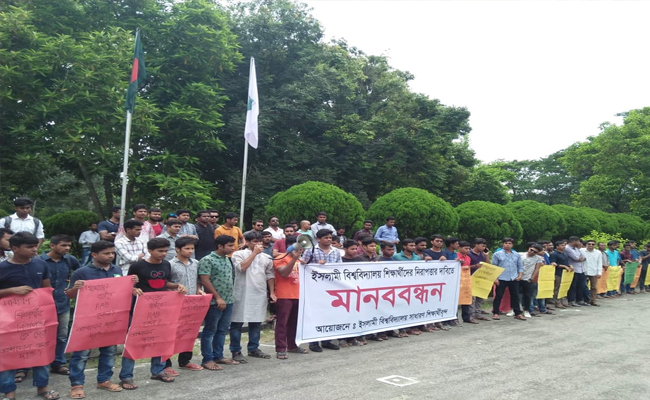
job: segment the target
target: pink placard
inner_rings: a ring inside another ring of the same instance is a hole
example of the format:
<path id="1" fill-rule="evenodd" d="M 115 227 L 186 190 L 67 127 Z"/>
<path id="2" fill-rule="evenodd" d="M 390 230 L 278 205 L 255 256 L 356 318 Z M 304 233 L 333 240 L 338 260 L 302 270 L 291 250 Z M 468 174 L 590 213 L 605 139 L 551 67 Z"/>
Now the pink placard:
<path id="1" fill-rule="evenodd" d="M 133 281 L 129 275 L 124 277 L 110 278 L 85 281 L 84 286 L 78 290 L 73 322 L 70 331 L 66 352 L 73 352 L 120 344 L 124 343 L 127 334 L 132 297 Z"/>
<path id="2" fill-rule="evenodd" d="M 130 329 L 127 335 L 125 346 L 125 354 L 128 358 L 137 359 L 169 355 L 174 354 L 175 340 L 178 321 L 183 302 L 185 296 L 175 291 L 148 292 L 137 297 Z"/>
<path id="3" fill-rule="evenodd" d="M 212 295 L 189 295 L 184 297 L 182 307 L 180 312 L 176 334 L 176 340 L 173 354 L 177 354 L 183 352 L 193 351 L 195 342 L 202 323 L 206 315 L 210 305 Z"/>
<path id="4" fill-rule="evenodd" d="M 58 321 L 52 288 L 38 288 L 26 295 L 12 295 L 0 299 L 0 371 L 12 370 L 47 365 L 54 361 L 55 354 L 56 340 Z"/>

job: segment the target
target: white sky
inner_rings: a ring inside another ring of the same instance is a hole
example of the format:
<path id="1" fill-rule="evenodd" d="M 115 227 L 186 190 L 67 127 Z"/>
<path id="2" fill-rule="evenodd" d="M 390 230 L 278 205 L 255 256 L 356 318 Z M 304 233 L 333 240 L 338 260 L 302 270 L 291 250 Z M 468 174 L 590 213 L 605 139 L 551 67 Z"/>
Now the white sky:
<path id="1" fill-rule="evenodd" d="M 498 159 L 539 159 L 599 133 L 599 125 L 604 122 L 623 123 L 616 113 L 650 105 L 650 22 L 650 1 L 366 1 L 302 0 L 313 8 L 312 15 L 324 25 L 326 39 L 343 38 L 367 54 L 388 56 L 391 66 L 415 74 L 411 89 L 440 100 L 443 104 L 467 107 L 471 113 L 470 143 L 480 161 L 489 162 Z"/>

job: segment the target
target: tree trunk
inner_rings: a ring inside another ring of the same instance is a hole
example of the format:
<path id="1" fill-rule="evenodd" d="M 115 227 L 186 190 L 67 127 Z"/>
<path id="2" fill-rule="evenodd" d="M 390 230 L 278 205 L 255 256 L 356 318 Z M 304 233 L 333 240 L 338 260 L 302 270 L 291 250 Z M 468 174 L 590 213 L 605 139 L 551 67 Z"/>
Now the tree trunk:
<path id="1" fill-rule="evenodd" d="M 90 196 L 96 212 L 99 216 L 101 221 L 105 218 L 100 200 L 93 184 L 92 179 L 87 170 L 84 164 L 80 161 L 77 162 L 84 178 Z"/>

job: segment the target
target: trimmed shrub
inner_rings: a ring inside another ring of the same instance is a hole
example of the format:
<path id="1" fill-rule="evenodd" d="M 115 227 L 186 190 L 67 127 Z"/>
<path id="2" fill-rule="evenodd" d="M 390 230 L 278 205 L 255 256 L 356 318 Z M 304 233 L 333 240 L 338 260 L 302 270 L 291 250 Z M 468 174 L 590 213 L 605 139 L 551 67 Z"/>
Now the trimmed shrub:
<path id="1" fill-rule="evenodd" d="M 530 200 L 517 201 L 504 206 L 511 211 L 522 226 L 524 242 L 538 241 L 543 239 L 549 240 L 558 233 L 563 231 L 565 223 L 561 214 L 550 206 L 546 204 Z"/>
<path id="2" fill-rule="evenodd" d="M 571 236 L 583 237 L 594 231 L 601 231 L 601 226 L 598 217 L 589 211 L 583 208 L 572 207 L 567 205 L 558 204 L 550 206 L 561 214 L 565 222 L 564 230 L 559 232 L 554 236 L 554 240 L 567 239 Z"/>
<path id="3" fill-rule="evenodd" d="M 490 245 L 500 244 L 501 240 L 506 237 L 510 237 L 514 239 L 516 246 L 521 241 L 523 234 L 523 230 L 521 225 L 512 212 L 507 208 L 499 204 L 483 201 L 472 201 L 458 205 L 456 210 L 460 218 L 458 230 L 458 237 L 461 239 L 471 241 L 475 238 L 480 237 L 486 239 Z"/>

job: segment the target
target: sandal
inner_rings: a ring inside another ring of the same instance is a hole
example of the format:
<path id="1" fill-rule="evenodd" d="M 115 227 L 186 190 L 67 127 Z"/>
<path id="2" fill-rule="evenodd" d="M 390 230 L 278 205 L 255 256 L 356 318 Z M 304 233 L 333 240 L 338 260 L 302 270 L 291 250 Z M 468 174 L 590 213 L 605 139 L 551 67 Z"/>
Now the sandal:
<path id="1" fill-rule="evenodd" d="M 42 399 L 51 400 L 56 400 L 60 398 L 60 397 L 59 393 L 54 390 L 45 390 L 37 393 L 37 396 L 44 398 Z"/>
<path id="2" fill-rule="evenodd" d="M 476 319 L 472 318 L 468 319 L 470 320 L 465 321 L 465 322 L 473 324 L 479 324 L 479 323 Z"/>
<path id="3" fill-rule="evenodd" d="M 368 344 L 367 340 L 366 340 L 363 338 L 359 339 L 357 339 L 357 343 L 358 342 L 360 346 L 363 346 Z"/>
<path id="4" fill-rule="evenodd" d="M 340 340 L 338 344 L 340 348 L 342 348 L 347 347 L 352 345 L 348 343 L 347 340 Z"/>
<path id="5" fill-rule="evenodd" d="M 481 316 L 478 316 L 475 318 L 476 320 L 489 321 L 489 319 L 485 317 Z"/>
<path id="6" fill-rule="evenodd" d="M 520 315 L 515 316 L 514 319 L 521 321 L 525 321 L 527 320 L 524 316 L 520 314 Z"/>
<path id="7" fill-rule="evenodd" d="M 125 379 L 120 382 L 120 387 L 121 385 L 123 389 L 128 390 L 134 390 L 138 389 L 138 386 L 134 383 L 133 379 Z"/>
<path id="8" fill-rule="evenodd" d="M 86 397 L 83 385 L 74 385 L 76 386 L 72 386 L 70 392 L 69 397 L 73 399 L 82 399 Z"/>
<path id="9" fill-rule="evenodd" d="M 286 351 L 290 353 L 303 354 L 308 354 L 309 352 L 308 350 L 300 347 L 299 347 L 295 349 L 290 349 Z"/>
<path id="10" fill-rule="evenodd" d="M 120 385 L 116 384 L 113 383 L 109 381 L 105 381 L 105 382 L 97 384 L 97 388 L 100 389 L 106 390 L 110 392 L 119 392 L 123 390 L 123 389 Z"/>
<path id="11" fill-rule="evenodd" d="M 286 350 L 282 352 L 278 352 L 277 351 L 276 358 L 280 359 L 285 360 L 288 358 Z"/>
<path id="12" fill-rule="evenodd" d="M 49 371 L 52 373 L 63 375 L 70 375 L 70 373 L 69 369 L 65 366 L 61 365 L 62 366 L 50 368 L 52 369 Z"/>
<path id="13" fill-rule="evenodd" d="M 150 379 L 154 380 L 158 380 L 163 382 L 168 383 L 174 382 L 175 378 L 171 376 L 167 375 L 163 373 L 163 374 L 152 375 Z"/>
<path id="14" fill-rule="evenodd" d="M 388 331 L 386 335 L 387 337 L 398 338 L 403 337 L 401 336 L 393 330 L 390 331 Z"/>
<path id="15" fill-rule="evenodd" d="M 500 318 L 498 314 L 494 314 L 492 317 L 493 320 L 500 320 Z"/>
<path id="16" fill-rule="evenodd" d="M 218 364 L 231 365 L 238 365 L 239 363 L 240 362 L 231 359 L 223 358 L 215 362 Z"/>
<path id="17" fill-rule="evenodd" d="M 400 331 L 398 334 L 399 339 L 400 338 L 405 338 L 410 336 L 404 331 L 405 332 Z"/>
<path id="18" fill-rule="evenodd" d="M 186 369 L 194 371 L 200 371 L 204 369 L 204 368 L 196 364 L 192 363 L 189 363 L 185 365 L 180 367 L 182 369 Z"/>
<path id="19" fill-rule="evenodd" d="M 407 333 L 410 335 L 420 335 L 422 333 L 419 329 L 415 328 L 407 330 Z"/>
<path id="20" fill-rule="evenodd" d="M 204 369 L 212 371 L 216 371 L 224 369 L 218 365 L 213 361 L 211 361 L 207 363 L 201 365 Z"/>
<path id="21" fill-rule="evenodd" d="M 19 370 L 15 373 L 14 380 L 15 378 L 15 383 L 20 383 L 24 381 L 24 379 L 26 379 L 28 370 Z"/>
<path id="22" fill-rule="evenodd" d="M 248 352 L 248 356 L 251 357 L 259 358 L 264 359 L 270 359 L 271 357 L 271 355 L 265 353 L 258 349 L 255 350 L 251 352 Z"/>

